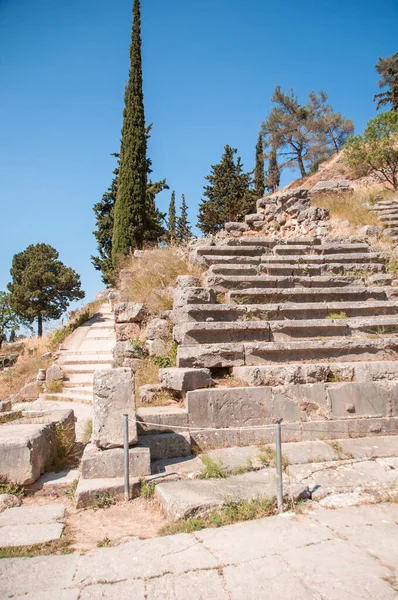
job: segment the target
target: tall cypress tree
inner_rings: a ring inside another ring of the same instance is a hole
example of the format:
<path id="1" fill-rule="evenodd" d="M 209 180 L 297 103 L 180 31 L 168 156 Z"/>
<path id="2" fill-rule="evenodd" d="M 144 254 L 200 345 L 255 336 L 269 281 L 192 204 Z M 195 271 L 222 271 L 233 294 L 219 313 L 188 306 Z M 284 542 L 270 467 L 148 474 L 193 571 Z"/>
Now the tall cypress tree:
<path id="1" fill-rule="evenodd" d="M 168 216 L 168 240 L 173 242 L 176 238 L 176 230 L 177 220 L 176 216 L 175 197 L 175 191 L 172 191 L 169 207 Z"/>
<path id="2" fill-rule="evenodd" d="M 119 177 L 116 201 L 114 211 L 113 252 L 113 262 L 116 263 L 119 255 L 127 252 L 131 248 L 141 248 L 144 238 L 148 165 L 146 156 L 147 144 L 147 133 L 145 122 L 142 81 L 141 33 L 140 0 L 134 0 L 133 13 L 132 40 L 130 48 L 130 65 L 129 78 L 125 92 L 125 106 L 123 115 L 122 138 L 121 143 Z"/>
<path id="3" fill-rule="evenodd" d="M 276 150 L 273 146 L 269 155 L 269 162 L 268 169 L 266 177 L 266 186 L 269 192 L 272 193 L 276 192 L 279 186 L 280 180 L 280 170 L 279 166 L 277 162 L 277 154 Z"/>
<path id="4" fill-rule="evenodd" d="M 259 133 L 258 139 L 256 147 L 256 163 L 255 167 L 254 178 L 255 190 L 257 198 L 263 197 L 265 189 L 264 165 L 263 142 L 262 135 L 263 134 Z"/>
<path id="5" fill-rule="evenodd" d="M 181 209 L 181 214 L 177 221 L 177 226 L 176 237 L 178 242 L 183 243 L 188 241 L 192 236 L 190 224 L 188 220 L 188 208 L 186 203 L 184 194 L 182 194 Z"/>

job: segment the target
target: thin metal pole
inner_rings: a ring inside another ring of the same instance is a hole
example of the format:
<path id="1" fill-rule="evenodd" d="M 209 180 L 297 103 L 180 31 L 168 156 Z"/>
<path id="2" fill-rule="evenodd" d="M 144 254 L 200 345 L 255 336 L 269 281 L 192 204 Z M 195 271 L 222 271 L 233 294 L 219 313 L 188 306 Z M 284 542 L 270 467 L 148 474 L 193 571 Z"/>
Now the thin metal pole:
<path id="1" fill-rule="evenodd" d="M 128 500 L 130 499 L 129 472 L 129 444 L 128 421 L 128 415 L 123 413 L 124 445 L 124 491 L 125 499 Z"/>
<path id="2" fill-rule="evenodd" d="M 277 474 L 276 478 L 277 486 L 277 498 L 278 512 L 281 513 L 283 512 L 283 494 L 282 471 L 282 458 L 281 435 L 281 425 L 280 421 L 276 423 L 275 430 L 276 452 L 276 458 Z"/>

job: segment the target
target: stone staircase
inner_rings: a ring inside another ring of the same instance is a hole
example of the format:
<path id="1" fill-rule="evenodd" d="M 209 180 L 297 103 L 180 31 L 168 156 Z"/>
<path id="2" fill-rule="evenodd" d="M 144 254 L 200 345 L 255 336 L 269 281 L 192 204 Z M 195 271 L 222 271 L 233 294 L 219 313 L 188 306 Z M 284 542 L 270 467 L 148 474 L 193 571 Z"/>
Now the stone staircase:
<path id="1" fill-rule="evenodd" d="M 178 344 L 177 369 L 162 369 L 161 380 L 166 387 L 179 391 L 183 398 L 182 406 L 140 408 L 138 412 L 140 443 L 150 447 L 152 459 L 186 456 L 192 447 L 202 452 L 212 448 L 274 442 L 274 422 L 281 419 L 284 441 L 299 441 L 397 434 L 398 428 L 398 292 L 381 254 L 372 251 L 362 239 L 342 239 L 325 236 L 295 235 L 297 215 L 285 213 L 285 234 L 291 226 L 291 237 L 280 237 L 277 232 L 265 237 L 267 205 L 262 200 L 258 202 L 259 218 L 250 217 L 245 224 L 228 224 L 227 230 L 234 235 L 221 235 L 215 244 L 202 241 L 193 247 L 190 260 L 207 268 L 202 288 L 180 280 L 180 288 L 176 290 L 173 314 L 175 340 Z M 213 380 L 213 388 L 172 385 L 179 371 L 192 377 L 205 370 Z"/>
<path id="2" fill-rule="evenodd" d="M 62 369 L 65 376 L 62 393 L 45 393 L 40 395 L 41 400 L 65 401 L 92 404 L 93 394 L 93 380 L 94 372 L 98 369 L 112 368 L 113 358 L 112 350 L 115 344 L 115 337 L 113 313 L 108 304 L 104 304 L 98 314 L 77 329 L 61 346 L 57 362 Z"/>
<path id="3" fill-rule="evenodd" d="M 398 243 L 398 200 L 387 200 L 378 202 L 375 206 L 371 208 L 377 215 L 383 227 L 385 236 L 391 239 L 394 243 Z"/>

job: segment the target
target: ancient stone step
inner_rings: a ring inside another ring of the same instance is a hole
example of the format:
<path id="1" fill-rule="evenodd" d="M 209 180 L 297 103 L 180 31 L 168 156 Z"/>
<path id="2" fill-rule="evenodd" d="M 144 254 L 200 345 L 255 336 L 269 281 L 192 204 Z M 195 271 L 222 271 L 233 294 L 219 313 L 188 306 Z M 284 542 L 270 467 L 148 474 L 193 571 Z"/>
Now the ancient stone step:
<path id="1" fill-rule="evenodd" d="M 346 244 L 340 243 L 324 243 L 313 247 L 309 245 L 296 245 L 290 244 L 274 246 L 274 253 L 278 255 L 300 255 L 305 254 L 311 251 L 315 252 L 317 254 L 327 255 L 332 254 L 345 254 L 349 253 L 364 254 L 368 254 L 369 246 L 365 243 L 350 243 Z"/>
<path id="2" fill-rule="evenodd" d="M 287 264 L 288 260 L 290 265 L 296 263 L 305 265 L 318 264 L 330 264 L 335 263 L 344 264 L 348 263 L 356 265 L 357 270 L 361 268 L 363 264 L 385 263 L 385 258 L 379 253 L 361 253 L 333 254 L 328 255 L 318 254 L 320 255 L 312 254 L 302 255 L 280 256 L 271 254 L 262 256 L 261 263 L 272 264 Z"/>
<path id="3" fill-rule="evenodd" d="M 294 320 L 254 321 L 185 323 L 174 328 L 174 337 L 177 342 L 185 346 L 201 344 L 261 341 L 287 341 L 298 338 L 339 337 L 348 336 L 365 338 L 370 334 L 382 336 L 398 332 L 398 317 L 387 317 L 383 316 L 377 317 L 368 316 L 348 319 L 332 319 Z"/>
<path id="4" fill-rule="evenodd" d="M 235 367 L 232 372 L 235 378 L 250 386 L 275 386 L 291 384 L 321 383 L 332 382 L 356 382 L 389 381 L 398 380 L 398 361 L 389 361 L 379 361 L 315 363 L 277 364 L 247 367 Z"/>
<path id="5" fill-rule="evenodd" d="M 264 247 L 260 246 L 250 246 L 252 245 L 244 246 L 217 246 L 198 246 L 195 250 L 197 256 L 226 256 L 230 255 L 237 256 L 261 256 L 264 252 Z"/>
<path id="6" fill-rule="evenodd" d="M 226 302 L 240 304 L 260 304 L 286 302 L 303 302 L 307 303 L 314 302 L 355 302 L 371 300 L 388 300 L 388 288 L 376 287 L 347 287 L 338 288 L 302 288 L 280 289 L 258 289 L 232 290 L 226 293 Z"/>
<path id="7" fill-rule="evenodd" d="M 89 364 L 81 363 L 76 363 L 68 366 L 67 372 L 69 375 L 74 374 L 88 374 L 93 373 L 97 370 L 108 369 L 112 368 L 112 363 L 87 363 Z"/>
<path id="8" fill-rule="evenodd" d="M 191 438 L 189 432 L 179 431 L 175 433 L 159 433 L 142 436 L 139 440 L 141 445 L 150 449 L 150 455 L 152 461 L 169 458 L 188 456 L 192 455 L 191 442 Z"/>
<path id="9" fill-rule="evenodd" d="M 300 361 L 315 362 L 389 360 L 395 359 L 398 352 L 398 338 L 390 338 L 354 339 L 336 339 L 291 341 L 287 342 L 253 342 L 235 343 L 201 344 L 186 346 L 179 345 L 177 353 L 177 366 L 187 368 L 207 368 L 214 369 L 244 366 L 256 366 L 275 363 L 292 363 Z"/>
<path id="10" fill-rule="evenodd" d="M 117 448 L 101 450 L 92 444 L 88 444 L 84 451 L 81 462 L 82 478 L 88 479 L 124 477 L 124 452 L 123 448 Z M 149 448 L 145 448 L 136 446 L 129 449 L 129 473 L 131 477 L 139 477 L 151 474 L 150 461 L 151 461 Z"/>
<path id="11" fill-rule="evenodd" d="M 386 268 L 384 264 L 380 263 L 371 263 L 359 264 L 348 262 L 350 263 L 300 264 L 284 264 L 262 263 L 257 267 L 251 266 L 252 269 L 256 269 L 257 274 L 276 276 L 292 276 L 296 275 L 317 276 L 329 274 L 347 275 L 349 276 L 354 273 L 365 274 L 372 273 L 385 272 Z M 213 269 L 220 269 L 214 273 L 229 275 L 229 272 L 222 270 L 226 267 L 213 265 Z M 252 275 L 255 273 L 239 273 L 237 272 L 233 274 L 243 274 Z"/>
<path id="12" fill-rule="evenodd" d="M 288 302 L 280 304 L 236 305 L 223 304 L 215 305 L 189 305 L 180 310 L 178 322 L 182 322 L 243 321 L 264 320 L 269 321 L 281 319 L 316 319 L 325 318 L 337 312 L 341 316 L 353 317 L 387 315 L 394 315 L 398 313 L 398 301 L 369 300 L 365 302 L 334 302 L 292 303 Z"/>
<path id="13" fill-rule="evenodd" d="M 158 407 L 142 407 L 137 410 L 137 424 L 138 432 L 140 436 L 162 433 L 178 433 L 182 430 L 188 430 L 188 414 L 186 409 L 178 406 L 160 406 Z"/>
<path id="14" fill-rule="evenodd" d="M 91 395 L 81 394 L 82 393 L 70 394 L 65 392 L 59 393 L 53 393 L 47 392 L 49 393 L 43 393 L 39 395 L 39 400 L 56 401 L 72 401 L 77 402 L 85 404 L 92 404 L 92 391 Z"/>
<path id="15" fill-rule="evenodd" d="M 328 383 L 287 385 L 279 387 L 249 387 L 217 388 L 188 392 L 186 400 L 190 429 L 201 428 L 253 428 L 265 425 L 271 425 L 280 419 L 286 427 L 288 423 L 306 423 L 328 421 L 345 417 L 371 417 L 378 418 L 396 416 L 396 400 L 392 409 L 392 399 L 397 396 L 398 382 L 353 382 L 349 383 Z"/>
<path id="16" fill-rule="evenodd" d="M 205 280 L 206 286 L 211 287 L 218 291 L 236 290 L 240 289 L 261 288 L 298 288 L 302 287 L 309 288 L 321 288 L 353 286 L 360 286 L 365 284 L 365 278 L 358 276 L 336 276 L 330 275 L 309 277 L 309 276 L 296 277 L 292 276 L 280 276 L 258 275 L 253 276 L 243 275 L 208 275 Z"/>

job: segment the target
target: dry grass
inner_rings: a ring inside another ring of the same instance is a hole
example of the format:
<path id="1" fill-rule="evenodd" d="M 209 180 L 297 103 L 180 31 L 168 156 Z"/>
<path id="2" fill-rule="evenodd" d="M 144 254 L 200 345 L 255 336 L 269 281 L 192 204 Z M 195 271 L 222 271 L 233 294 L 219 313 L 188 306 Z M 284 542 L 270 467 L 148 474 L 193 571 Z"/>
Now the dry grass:
<path id="1" fill-rule="evenodd" d="M 15 394 L 27 383 L 35 378 L 39 369 L 45 369 L 49 367 L 52 361 L 51 358 L 39 358 L 44 354 L 50 351 L 52 334 L 48 334 L 40 338 L 32 338 L 24 340 L 24 354 L 20 356 L 14 366 L 8 370 L 0 371 L 0 400 L 7 399 L 11 394 Z"/>
<path id="2" fill-rule="evenodd" d="M 348 221 L 351 226 L 355 227 L 369 225 L 378 225 L 379 223 L 376 214 L 369 210 L 365 203 L 366 199 L 360 192 L 350 193 L 334 193 L 317 194 L 312 197 L 312 203 L 317 207 L 329 209 L 330 213 L 331 219 L 339 219 Z"/>
<path id="3" fill-rule="evenodd" d="M 175 398 L 171 392 L 167 390 L 163 390 L 156 394 L 151 402 L 141 402 L 140 397 L 139 388 L 144 385 L 151 384 L 159 384 L 159 368 L 155 363 L 153 359 L 148 357 L 140 361 L 139 365 L 135 371 L 135 382 L 136 400 L 137 408 L 151 406 L 166 406 L 175 403 Z"/>
<path id="4" fill-rule="evenodd" d="M 201 276 L 203 271 L 200 267 L 191 265 L 188 262 L 186 249 L 179 246 L 171 246 L 169 247 L 152 249 L 145 252 L 142 258 L 129 257 L 122 266 L 135 272 L 129 291 L 129 300 L 144 303 L 149 316 L 153 316 L 164 310 L 172 309 L 173 293 L 177 276 L 182 275 L 190 275 Z"/>

